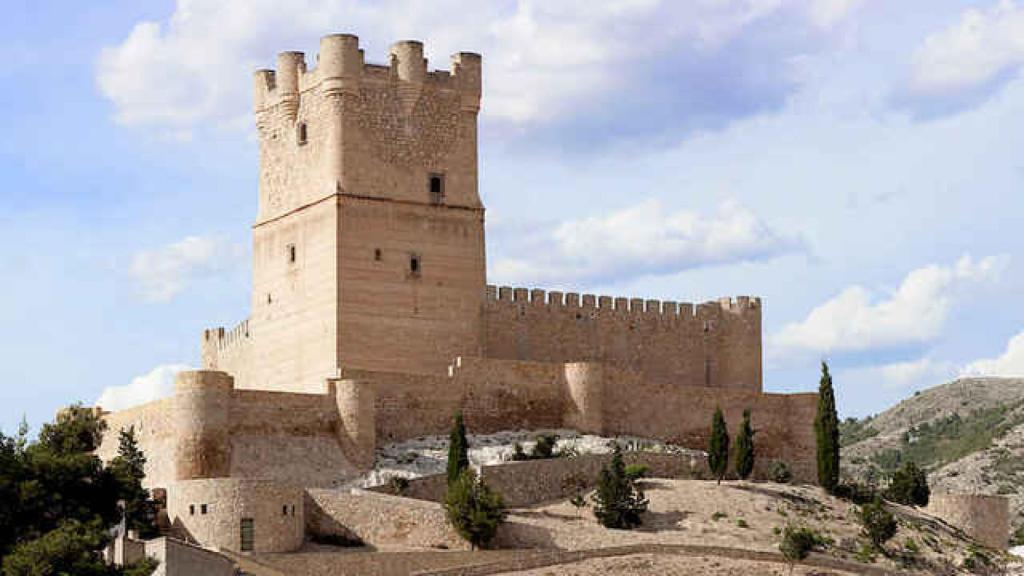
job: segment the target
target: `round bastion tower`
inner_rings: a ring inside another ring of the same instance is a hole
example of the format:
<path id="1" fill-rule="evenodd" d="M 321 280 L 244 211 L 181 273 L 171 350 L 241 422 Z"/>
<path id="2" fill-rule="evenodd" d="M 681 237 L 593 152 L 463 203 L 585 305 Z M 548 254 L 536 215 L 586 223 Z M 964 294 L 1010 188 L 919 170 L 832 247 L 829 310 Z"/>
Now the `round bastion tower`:
<path id="1" fill-rule="evenodd" d="M 225 477 L 230 476 L 231 457 L 229 417 L 234 378 L 223 372 L 203 370 L 182 372 L 177 375 L 172 410 L 172 422 L 177 438 L 175 453 L 175 480 Z"/>

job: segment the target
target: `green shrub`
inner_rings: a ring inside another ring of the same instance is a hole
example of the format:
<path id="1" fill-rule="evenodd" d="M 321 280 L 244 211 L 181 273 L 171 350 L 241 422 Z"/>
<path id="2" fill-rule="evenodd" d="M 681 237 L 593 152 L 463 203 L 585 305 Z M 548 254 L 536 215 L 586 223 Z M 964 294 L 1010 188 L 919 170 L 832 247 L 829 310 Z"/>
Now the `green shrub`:
<path id="1" fill-rule="evenodd" d="M 69 520 L 64 522 L 57 528 L 36 539 L 24 542 L 16 546 L 3 560 L 3 576 L 45 576 L 52 575 L 97 576 L 108 576 L 108 570 L 99 551 L 108 542 L 108 537 L 100 522 L 83 523 L 76 520 Z"/>
<path id="2" fill-rule="evenodd" d="M 896 534 L 898 526 L 895 518 L 886 508 L 881 498 L 876 497 L 873 501 L 862 506 L 859 513 L 859 518 L 862 528 L 863 535 L 868 538 L 874 547 L 879 550 L 883 550 L 884 544 Z"/>
<path id="3" fill-rule="evenodd" d="M 489 488 L 486 483 L 479 479 L 471 468 L 466 468 L 457 480 L 449 485 L 444 504 L 448 519 L 459 535 L 470 543 L 473 549 L 486 546 L 493 538 L 499 526 L 507 515 L 501 495 Z"/>
<path id="4" fill-rule="evenodd" d="M 848 481 L 837 486 L 835 494 L 839 498 L 861 505 L 872 502 L 878 494 L 875 488 L 870 485 L 853 481 Z"/>
<path id="5" fill-rule="evenodd" d="M 792 563 L 805 559 L 814 548 L 823 546 L 823 539 L 814 531 L 807 527 L 803 526 L 787 525 L 782 532 L 782 539 L 779 545 L 779 550 L 788 561 Z"/>
<path id="6" fill-rule="evenodd" d="M 787 463 L 783 461 L 776 460 L 772 462 L 769 468 L 769 478 L 774 482 L 782 484 L 789 484 L 792 480 L 792 473 Z"/>
<path id="7" fill-rule="evenodd" d="M 630 464 L 625 467 L 625 475 L 634 481 L 646 477 L 649 472 L 649 466 L 645 464 L 636 463 L 634 464 Z"/>
<path id="8" fill-rule="evenodd" d="M 391 476 L 388 481 L 390 491 L 396 495 L 404 495 L 410 486 L 410 482 L 407 478 L 400 476 Z"/>
<path id="9" fill-rule="evenodd" d="M 1024 524 L 1016 528 L 1012 535 L 1010 539 L 1010 546 L 1020 546 L 1024 545 Z"/>
<path id="10" fill-rule="evenodd" d="M 738 518 L 736 522 L 737 527 L 744 528 L 749 528 L 749 524 L 742 518 Z"/>
<path id="11" fill-rule="evenodd" d="M 725 518 L 729 515 L 721 511 L 716 511 L 710 516 L 711 520 L 716 522 L 721 519 Z"/>
<path id="12" fill-rule="evenodd" d="M 912 461 L 906 461 L 900 469 L 895 472 L 886 494 L 890 500 L 904 504 L 921 507 L 927 506 L 930 496 L 930 491 L 925 472 Z"/>
<path id="13" fill-rule="evenodd" d="M 617 446 L 613 453 L 611 463 L 601 470 L 597 488 L 593 497 L 594 505 L 594 515 L 601 524 L 607 528 L 622 529 L 630 529 L 640 525 L 642 521 L 642 514 L 647 510 L 648 502 L 643 492 L 626 473 L 621 451 Z"/>

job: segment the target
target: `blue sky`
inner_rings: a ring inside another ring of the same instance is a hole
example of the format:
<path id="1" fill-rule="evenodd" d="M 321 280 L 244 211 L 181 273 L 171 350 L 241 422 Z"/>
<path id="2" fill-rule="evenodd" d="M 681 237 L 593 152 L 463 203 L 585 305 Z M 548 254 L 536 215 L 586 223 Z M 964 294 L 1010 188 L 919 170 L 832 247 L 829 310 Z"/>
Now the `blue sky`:
<path id="1" fill-rule="evenodd" d="M 232 326 L 248 314 L 249 230 L 256 208 L 256 151 L 250 113 L 251 70 L 272 66 L 277 51 L 305 49 L 311 62 L 320 36 L 341 31 L 358 34 L 370 61 L 384 61 L 389 42 L 404 38 L 422 39 L 433 67 L 447 68 L 447 54 L 466 49 L 484 54 L 485 88 L 481 126 L 481 193 L 487 207 L 490 277 L 504 283 L 686 301 L 752 293 L 765 299 L 766 389 L 774 391 L 814 390 L 821 358 L 831 361 L 843 415 L 866 415 L 921 389 L 963 374 L 1024 375 L 1024 254 L 1024 1 L 743 0 L 575 2 L 410 2 L 202 0 L 84 3 L 14 1 L 0 27 L 0 100 L 8 120 L 0 151 L 0 402 L 0 428 L 11 432 L 23 414 L 36 425 L 71 400 L 94 401 L 104 392 L 121 402 L 165 391 L 175 370 L 198 363 L 199 333 L 208 326 Z"/>

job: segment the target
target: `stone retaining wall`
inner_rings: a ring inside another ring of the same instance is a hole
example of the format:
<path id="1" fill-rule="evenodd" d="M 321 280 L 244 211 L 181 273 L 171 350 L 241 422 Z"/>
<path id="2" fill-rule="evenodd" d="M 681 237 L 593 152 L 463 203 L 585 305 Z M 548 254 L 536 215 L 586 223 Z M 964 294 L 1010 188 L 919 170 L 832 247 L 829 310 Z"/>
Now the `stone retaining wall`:
<path id="1" fill-rule="evenodd" d="M 1001 496 L 955 494 L 941 494 L 932 494 L 926 511 L 931 514 L 960 529 L 966 534 L 986 546 L 998 549 L 1007 549 L 1010 531 L 1009 518 L 1009 500 Z"/>
<path id="2" fill-rule="evenodd" d="M 399 497 L 381 493 L 361 490 L 333 490 L 315 489 L 308 490 L 306 498 L 307 518 L 306 528 L 308 535 L 318 537 L 339 537 L 349 540 L 357 539 L 371 546 L 392 546 L 396 545 L 421 548 L 468 549 L 469 545 L 458 536 L 448 523 L 443 507 L 438 503 Z"/>

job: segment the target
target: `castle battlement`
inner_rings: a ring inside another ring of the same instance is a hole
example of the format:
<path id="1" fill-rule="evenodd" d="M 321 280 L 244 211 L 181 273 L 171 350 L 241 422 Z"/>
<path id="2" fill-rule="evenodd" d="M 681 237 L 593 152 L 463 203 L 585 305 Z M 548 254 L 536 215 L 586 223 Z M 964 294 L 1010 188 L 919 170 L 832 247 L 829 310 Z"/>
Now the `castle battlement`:
<path id="1" fill-rule="evenodd" d="M 357 37 L 350 34 L 335 34 L 322 37 L 315 68 L 308 69 L 304 52 L 290 51 L 279 53 L 275 70 L 263 69 L 255 72 L 254 106 L 257 112 L 269 108 L 280 107 L 284 113 L 295 116 L 301 94 L 317 89 L 325 94 L 358 93 L 363 82 L 378 84 L 389 82 L 421 86 L 428 85 L 437 89 L 461 92 L 463 109 L 478 110 L 481 91 L 481 55 L 470 52 L 459 52 L 451 56 L 450 70 L 429 70 L 422 43 L 414 40 L 398 41 L 390 47 L 387 65 L 367 63 Z"/>
<path id="2" fill-rule="evenodd" d="M 538 308 L 545 308 L 555 311 L 578 309 L 623 316 L 627 315 L 651 317 L 661 317 L 669 319 L 702 319 L 719 317 L 723 312 L 742 315 L 753 312 L 760 314 L 761 301 L 758 297 L 741 296 L 694 304 L 686 302 L 664 301 L 649 299 L 617 297 L 570 292 L 548 291 L 542 289 L 487 285 L 486 290 L 486 302 L 487 306 L 510 305 L 528 305 Z"/>
<path id="3" fill-rule="evenodd" d="M 203 344 L 214 346 L 219 350 L 224 350 L 250 338 L 251 334 L 249 328 L 249 319 L 247 318 L 239 323 L 230 330 L 220 327 L 204 330 L 203 335 Z"/>

